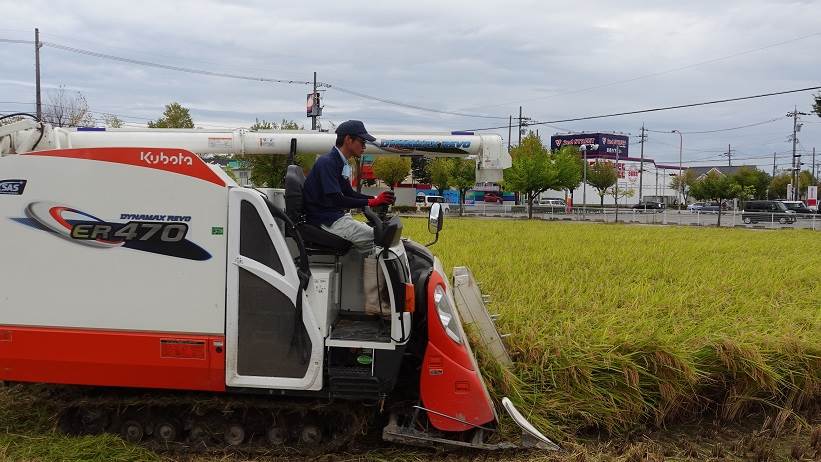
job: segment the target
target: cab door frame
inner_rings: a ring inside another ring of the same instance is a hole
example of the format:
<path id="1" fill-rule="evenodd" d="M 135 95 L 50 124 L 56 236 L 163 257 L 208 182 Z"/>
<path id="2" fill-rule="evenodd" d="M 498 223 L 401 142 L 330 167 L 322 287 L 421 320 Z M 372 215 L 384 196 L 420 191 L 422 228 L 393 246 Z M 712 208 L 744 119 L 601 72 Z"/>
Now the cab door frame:
<path id="1" fill-rule="evenodd" d="M 321 391 L 323 384 L 323 370 L 324 340 L 321 335 L 319 327 L 304 291 L 299 290 L 300 280 L 291 254 L 276 221 L 271 214 L 265 199 L 261 193 L 252 189 L 236 187 L 229 189 L 229 199 L 227 245 L 226 316 L 226 386 L 231 387 L 302 390 Z M 293 306 L 297 306 L 297 295 L 302 297 L 302 321 L 311 343 L 310 359 L 304 377 L 299 378 L 250 375 L 241 375 L 238 371 L 239 345 L 239 287 L 240 269 L 247 271 L 271 286 L 290 300 Z M 282 266 L 283 274 L 245 255 L 240 255 L 241 223 L 241 207 L 244 200 L 253 206 L 266 228 Z"/>

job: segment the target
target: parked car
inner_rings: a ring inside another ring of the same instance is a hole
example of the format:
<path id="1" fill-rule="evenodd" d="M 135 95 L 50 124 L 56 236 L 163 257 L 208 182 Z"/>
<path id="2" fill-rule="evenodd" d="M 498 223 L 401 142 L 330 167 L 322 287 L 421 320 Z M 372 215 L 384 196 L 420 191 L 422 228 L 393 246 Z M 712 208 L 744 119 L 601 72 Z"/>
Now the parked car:
<path id="1" fill-rule="evenodd" d="M 642 201 L 632 206 L 633 210 L 644 211 L 662 213 L 665 209 L 665 204 L 661 202 L 651 201 Z"/>
<path id="2" fill-rule="evenodd" d="M 701 209 L 700 208 L 699 212 L 704 213 L 718 213 L 721 209 L 719 204 L 717 203 L 705 203 Z"/>
<path id="3" fill-rule="evenodd" d="M 564 199 L 556 198 L 540 198 L 539 201 L 539 205 L 543 205 L 560 206 L 565 207 L 566 203 Z"/>
<path id="4" fill-rule="evenodd" d="M 552 212 L 564 212 L 567 206 L 566 202 L 562 199 L 552 198 L 540 198 L 538 202 L 539 206 Z"/>
<path id="5" fill-rule="evenodd" d="M 782 224 L 794 223 L 796 218 L 795 212 L 788 210 L 786 206 L 780 201 L 766 200 L 754 200 L 745 202 L 742 214 L 742 221 L 747 224 L 759 222 L 772 222 L 776 221 Z"/>
<path id="6" fill-rule="evenodd" d="M 795 213 L 800 214 L 811 214 L 816 213 L 811 209 L 810 209 L 805 205 L 803 201 L 789 201 L 783 200 L 785 201 L 778 201 L 785 205 L 787 209 Z"/>
<path id="7" fill-rule="evenodd" d="M 429 209 L 432 203 L 440 203 L 443 211 L 446 212 L 450 212 L 450 206 L 446 201 L 443 196 L 433 195 L 416 195 L 416 204 L 417 210 Z"/>
<path id="8" fill-rule="evenodd" d="M 504 203 L 502 198 L 499 194 L 490 192 L 486 192 L 484 195 L 484 199 L 483 199 L 485 203 L 495 203 L 500 204 Z"/>
<path id="9" fill-rule="evenodd" d="M 697 203 L 690 204 L 687 206 L 687 210 L 693 212 L 697 212 L 701 210 L 704 207 L 705 203 L 703 202 L 695 202 Z"/>

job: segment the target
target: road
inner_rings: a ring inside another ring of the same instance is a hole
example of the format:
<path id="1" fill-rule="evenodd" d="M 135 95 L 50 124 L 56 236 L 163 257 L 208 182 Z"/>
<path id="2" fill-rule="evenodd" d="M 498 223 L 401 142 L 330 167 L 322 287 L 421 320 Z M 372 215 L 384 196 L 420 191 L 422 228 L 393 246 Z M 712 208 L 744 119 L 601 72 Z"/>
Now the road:
<path id="1" fill-rule="evenodd" d="M 666 224 L 690 226 L 716 226 L 718 219 L 718 214 L 713 212 L 709 213 L 701 213 L 673 210 L 666 210 L 662 213 L 637 211 L 629 208 L 619 210 L 618 221 L 626 223 L 655 224 Z M 740 211 L 724 211 L 721 217 L 721 227 L 768 228 L 801 228 L 817 230 L 821 231 L 821 214 L 800 215 L 794 224 L 779 224 L 776 216 L 772 221 L 746 225 L 742 221 Z M 585 221 L 596 222 L 614 222 L 616 218 L 615 209 L 605 209 L 604 214 L 598 208 L 585 211 L 577 207 L 570 213 L 542 208 L 534 208 L 533 217 L 546 220 Z M 526 208 L 522 206 L 516 206 L 489 204 L 465 205 L 465 216 L 479 216 L 521 218 L 527 216 Z M 451 204 L 450 215 L 458 215 L 458 206 Z"/>

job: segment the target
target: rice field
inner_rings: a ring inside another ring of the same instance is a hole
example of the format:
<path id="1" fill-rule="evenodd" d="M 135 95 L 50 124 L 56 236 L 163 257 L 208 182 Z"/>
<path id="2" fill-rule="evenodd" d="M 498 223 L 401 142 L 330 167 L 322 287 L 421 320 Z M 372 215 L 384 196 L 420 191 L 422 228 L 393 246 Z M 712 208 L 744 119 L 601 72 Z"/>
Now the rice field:
<path id="1" fill-rule="evenodd" d="M 588 429 L 620 434 L 647 426 L 657 427 L 707 414 L 731 422 L 747 411 L 760 409 L 777 414 L 780 421 L 803 421 L 808 412 L 817 411 L 821 390 L 821 239 L 816 232 L 796 230 L 763 232 L 731 229 L 706 229 L 471 219 L 449 219 L 433 250 L 447 267 L 469 266 L 491 301 L 490 310 L 501 314 L 500 331 L 512 334 L 507 344 L 516 364 L 513 372 L 504 372 L 485 362 L 485 370 L 497 394 L 511 395 L 533 420 L 559 438 Z M 405 220 L 405 234 L 425 243 L 428 239 L 424 220 Z"/>
<path id="2" fill-rule="evenodd" d="M 568 447 L 585 452 L 572 440 L 584 435 L 621 436 L 638 430 L 657 429 L 698 418 L 720 423 L 743 419 L 751 411 L 764 411 L 771 416 L 771 428 L 817 425 L 821 399 L 821 240 L 817 232 L 797 230 L 770 231 L 613 225 L 511 220 L 448 219 L 438 242 L 432 248 L 447 268 L 469 266 L 491 300 L 490 311 L 501 313 L 500 331 L 511 334 L 507 343 L 516 365 L 511 371 L 503 371 L 480 355 L 483 370 L 495 396 L 508 395 L 535 424 Z M 62 437 L 51 430 L 56 410 L 28 399 L 26 395 L 0 389 L 0 460 L 158 460 L 164 458 L 109 435 L 79 438 Z M 427 459 L 428 454 L 387 449 L 351 458 L 364 460 Z M 430 242 L 424 219 L 405 219 L 405 234 L 421 243 Z"/>

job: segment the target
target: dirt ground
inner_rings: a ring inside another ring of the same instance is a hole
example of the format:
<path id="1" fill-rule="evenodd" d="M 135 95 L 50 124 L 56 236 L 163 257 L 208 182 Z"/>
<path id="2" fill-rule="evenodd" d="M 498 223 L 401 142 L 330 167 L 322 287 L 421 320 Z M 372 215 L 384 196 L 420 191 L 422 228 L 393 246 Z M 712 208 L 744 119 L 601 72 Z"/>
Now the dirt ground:
<path id="1" fill-rule="evenodd" d="M 379 448 L 369 449 L 368 442 L 361 442 L 347 452 L 310 457 L 294 457 L 283 454 L 244 456 L 240 454 L 226 454 L 222 456 L 189 456 L 181 459 L 169 457 L 170 460 L 183 460 L 191 462 L 235 462 L 255 460 L 283 461 L 362 462 L 415 461 L 475 461 L 498 462 L 514 461 L 537 462 L 575 462 L 612 461 L 639 462 L 686 461 L 821 461 L 821 415 L 802 420 L 792 419 L 780 423 L 769 417 L 750 415 L 739 424 L 724 426 L 711 422 L 697 422 L 668 429 L 636 434 L 626 437 L 580 437 L 571 442 L 564 442 L 560 452 L 514 450 L 493 453 L 468 451 L 440 452 L 388 445 L 378 441 L 371 442 Z"/>

